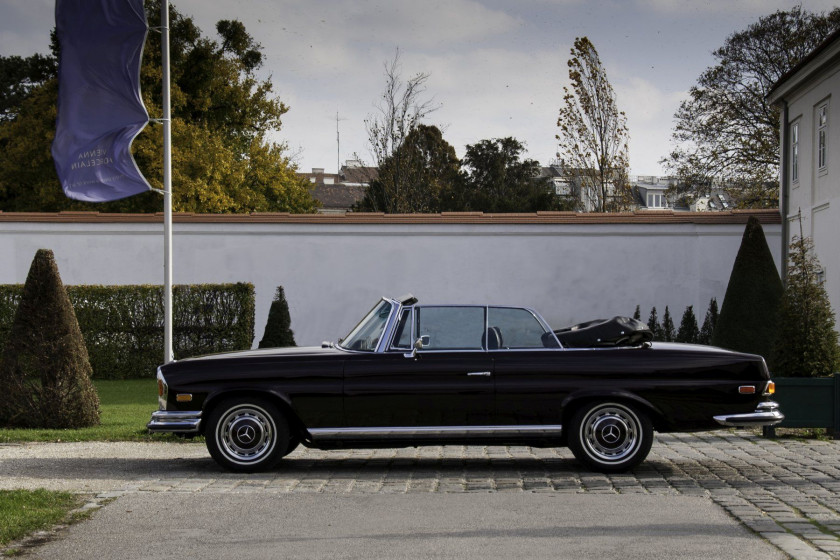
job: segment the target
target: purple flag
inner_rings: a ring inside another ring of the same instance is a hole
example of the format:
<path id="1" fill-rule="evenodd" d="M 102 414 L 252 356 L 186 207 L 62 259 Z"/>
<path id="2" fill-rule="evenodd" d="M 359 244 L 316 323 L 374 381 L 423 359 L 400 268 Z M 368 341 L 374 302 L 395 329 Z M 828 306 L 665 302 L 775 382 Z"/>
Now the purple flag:
<path id="1" fill-rule="evenodd" d="M 55 140 L 52 145 L 52 154 L 60 181 L 66 196 L 76 200 L 102 202 L 120 199 L 150 190 L 150 186 L 138 169 L 130 150 L 132 141 L 148 123 L 149 118 L 140 95 L 140 68 L 143 48 L 148 29 L 142 0 L 56 0 L 56 27 L 60 46 L 58 112 Z"/>

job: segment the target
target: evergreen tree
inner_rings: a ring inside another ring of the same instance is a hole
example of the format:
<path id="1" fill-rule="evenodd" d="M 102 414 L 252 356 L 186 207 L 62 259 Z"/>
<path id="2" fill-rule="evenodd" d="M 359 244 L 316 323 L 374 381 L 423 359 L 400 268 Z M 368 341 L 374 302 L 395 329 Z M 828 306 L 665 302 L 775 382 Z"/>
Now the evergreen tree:
<path id="1" fill-rule="evenodd" d="M 663 317 L 663 319 L 661 335 L 661 339 L 666 342 L 673 342 L 676 337 L 676 332 L 675 327 L 672 318 L 667 305 Z"/>
<path id="2" fill-rule="evenodd" d="M 638 305 L 637 305 L 634 312 L 633 317 L 633 319 L 637 320 L 641 320 L 640 306 Z"/>
<path id="3" fill-rule="evenodd" d="M 291 320 L 288 306 L 282 286 L 278 286 L 268 314 L 268 318 L 263 337 L 259 344 L 259 348 L 285 347 L 296 346 L 293 332 L 291 329 Z"/>
<path id="4" fill-rule="evenodd" d="M 651 310 L 647 324 L 653 334 L 653 340 L 661 340 L 662 327 L 659 322 L 655 305 Z"/>
<path id="5" fill-rule="evenodd" d="M 60 278 L 52 251 L 40 248 L 36 253 L 30 269 L 7 341 L 0 368 L 0 425 L 31 428 L 78 428 L 99 424 L 99 399 L 91 380 L 92 370 L 82 335 L 72 306 Z"/>
<path id="6" fill-rule="evenodd" d="M 704 322 L 700 330 L 697 343 L 707 345 L 711 343 L 712 336 L 718 319 L 718 305 L 715 297 L 711 299 L 705 317 Z"/>
<path id="7" fill-rule="evenodd" d="M 754 216 L 749 218 L 733 268 L 720 313 L 712 338 L 713 345 L 738 351 L 761 355 L 770 362 L 777 332 L 779 307 L 783 290 L 781 280 L 759 221 Z"/>
<path id="8" fill-rule="evenodd" d="M 675 339 L 677 342 L 690 343 L 697 343 L 699 336 L 699 330 L 696 317 L 693 311 L 693 306 L 688 306 L 683 315 L 680 326 Z"/>
<path id="9" fill-rule="evenodd" d="M 791 243 L 787 281 L 780 308 L 778 344 L 774 348 L 774 372 L 780 376 L 801 377 L 817 376 L 836 372 L 840 363 L 840 348 L 838 344 L 838 335 L 834 329 L 835 318 L 824 286 L 818 279 L 820 265 L 813 251 L 813 241 L 800 235 L 795 237 Z"/>

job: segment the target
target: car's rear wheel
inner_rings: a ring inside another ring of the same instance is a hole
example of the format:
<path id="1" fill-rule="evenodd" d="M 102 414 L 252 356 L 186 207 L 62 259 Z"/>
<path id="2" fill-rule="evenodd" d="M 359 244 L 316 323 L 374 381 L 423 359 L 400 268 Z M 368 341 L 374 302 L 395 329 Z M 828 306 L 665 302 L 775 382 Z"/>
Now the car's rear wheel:
<path id="1" fill-rule="evenodd" d="M 212 457 L 222 466 L 232 471 L 241 472 L 256 472 L 271 468 L 285 455 L 290 437 L 288 424 L 279 409 L 272 403 L 264 399 L 248 397 L 229 399 L 215 407 L 208 418 L 208 430 L 206 434 L 206 445 Z"/>
<path id="2" fill-rule="evenodd" d="M 579 408 L 573 416 L 569 436 L 569 446 L 577 459 L 592 470 L 608 473 L 625 471 L 637 465 L 646 458 L 651 448 L 653 437 L 652 423 L 645 414 L 632 405 L 616 402 L 596 402 Z"/>

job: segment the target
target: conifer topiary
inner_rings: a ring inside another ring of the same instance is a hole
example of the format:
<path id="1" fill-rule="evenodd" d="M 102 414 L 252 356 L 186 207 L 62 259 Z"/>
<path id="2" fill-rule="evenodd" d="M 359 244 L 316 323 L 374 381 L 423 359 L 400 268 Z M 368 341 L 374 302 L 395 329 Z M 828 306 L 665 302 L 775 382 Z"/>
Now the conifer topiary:
<path id="1" fill-rule="evenodd" d="M 699 333 L 698 339 L 698 343 L 706 345 L 711 344 L 712 337 L 718 318 L 718 307 L 716 298 L 712 298 L 706 313 L 704 321 Z"/>
<path id="2" fill-rule="evenodd" d="M 60 278 L 52 251 L 40 248 L 34 257 L 9 334 L 0 365 L 0 424 L 11 427 L 38 428 L 78 428 L 99 424 L 99 399 L 91 380 L 92 371 L 84 341 L 72 306 Z"/>
<path id="3" fill-rule="evenodd" d="M 653 340 L 661 340 L 661 335 L 662 327 L 659 322 L 655 305 L 651 310 L 647 324 L 653 335 Z"/>
<path id="4" fill-rule="evenodd" d="M 293 332 L 291 329 L 291 319 L 287 302 L 285 296 L 283 287 L 279 286 L 276 290 L 275 296 L 270 307 L 268 318 L 263 337 L 259 344 L 259 348 L 286 347 L 296 346 Z"/>
<path id="5" fill-rule="evenodd" d="M 778 328 L 778 314 L 783 290 L 780 278 L 762 228 L 757 218 L 750 216 L 735 260 L 718 320 L 712 338 L 713 345 L 738 351 L 761 355 L 770 362 Z"/>
<path id="6" fill-rule="evenodd" d="M 813 251 L 812 239 L 795 236 L 791 244 L 786 286 L 782 298 L 779 317 L 779 335 L 774 350 L 774 373 L 780 376 L 797 377 L 818 376 L 837 372 L 840 364 L 840 350 L 837 333 L 834 329 L 835 319 L 825 287 L 818 277 L 821 267 Z"/>
<path id="7" fill-rule="evenodd" d="M 681 323 L 675 338 L 676 342 L 689 343 L 697 343 L 699 335 L 699 329 L 697 323 L 696 317 L 693 311 L 693 306 L 688 306 L 685 311 L 681 320 Z"/>
<path id="8" fill-rule="evenodd" d="M 661 332 L 661 340 L 667 342 L 671 342 L 675 340 L 676 336 L 676 332 L 674 324 L 668 307 L 667 305 L 664 313 Z"/>

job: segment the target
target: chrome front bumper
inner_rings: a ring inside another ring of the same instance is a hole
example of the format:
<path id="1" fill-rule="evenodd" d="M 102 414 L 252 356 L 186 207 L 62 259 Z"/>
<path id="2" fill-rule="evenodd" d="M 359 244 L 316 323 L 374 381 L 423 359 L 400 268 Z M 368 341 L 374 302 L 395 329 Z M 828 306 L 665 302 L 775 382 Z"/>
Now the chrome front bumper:
<path id="1" fill-rule="evenodd" d="M 771 401 L 767 401 L 759 404 L 755 412 L 751 413 L 714 416 L 714 420 L 723 426 L 734 427 L 748 427 L 773 426 L 781 423 L 784 419 L 784 415 L 780 412 L 778 403 Z"/>
<path id="2" fill-rule="evenodd" d="M 148 430 L 152 432 L 165 432 L 194 433 L 199 432 L 202 412 L 200 411 L 173 411 L 159 410 L 152 413 L 151 421 L 147 425 Z"/>

